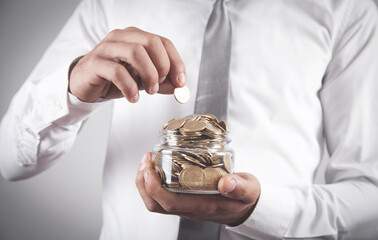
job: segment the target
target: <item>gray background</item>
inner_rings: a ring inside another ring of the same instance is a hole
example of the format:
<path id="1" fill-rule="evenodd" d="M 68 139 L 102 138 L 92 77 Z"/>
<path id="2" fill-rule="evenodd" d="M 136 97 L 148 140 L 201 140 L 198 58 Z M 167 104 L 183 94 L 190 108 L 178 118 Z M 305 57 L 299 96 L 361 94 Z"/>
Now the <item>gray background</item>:
<path id="1" fill-rule="evenodd" d="M 98 239 L 101 228 L 101 192 L 103 160 L 105 156 L 107 126 L 110 121 L 110 109 L 104 109 L 88 121 L 82 130 L 72 151 L 61 159 L 56 165 L 40 175 L 24 181 L 8 183 L 0 177 L 0 240 L 75 240 Z M 32 70 L 48 46 L 56 36 L 79 2 L 79 0 L 0 0 L 0 105 L 0 118 L 4 115 L 12 97 L 20 87 Z M 90 141 L 90 146 L 84 142 Z"/>
<path id="2" fill-rule="evenodd" d="M 82 130 L 71 152 L 65 156 L 51 169 L 33 178 L 24 181 L 9 183 L 0 178 L 0 240 L 22 240 L 26 239 L 51 240 L 98 239 L 101 227 L 101 186 L 103 161 L 105 154 L 107 130 L 110 120 L 110 108 L 108 107 L 99 112 L 88 121 Z M 55 37 L 77 5 L 80 0 L 0 0 L 0 116 L 4 115 L 11 99 L 37 63 L 45 50 Z M 90 146 L 85 143 L 90 141 Z"/>

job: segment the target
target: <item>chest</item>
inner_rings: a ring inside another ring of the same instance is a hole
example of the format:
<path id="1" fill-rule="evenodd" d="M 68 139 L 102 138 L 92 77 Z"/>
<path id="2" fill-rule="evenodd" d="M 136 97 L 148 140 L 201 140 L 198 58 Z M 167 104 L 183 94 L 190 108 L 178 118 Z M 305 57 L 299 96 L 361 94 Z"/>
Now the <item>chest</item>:
<path id="1" fill-rule="evenodd" d="M 310 1 L 282 1 L 268 0 L 264 1 L 242 0 L 231 0 L 226 2 L 232 26 L 231 84 L 241 86 L 248 90 L 253 80 L 253 86 L 275 85 L 277 89 L 281 89 L 283 85 L 304 88 L 309 90 L 316 91 L 321 87 L 321 81 L 328 62 L 331 57 L 331 22 L 327 17 L 327 11 L 317 4 Z M 129 26 L 135 26 L 149 32 L 161 35 L 170 39 L 178 50 L 188 69 L 188 76 L 193 82 L 197 81 L 204 31 L 213 6 L 214 1 L 208 0 L 164 0 L 158 1 L 142 0 L 140 1 L 119 1 L 109 6 L 107 15 L 109 30 L 116 28 L 125 28 Z M 196 84 L 192 84 L 194 89 Z"/>

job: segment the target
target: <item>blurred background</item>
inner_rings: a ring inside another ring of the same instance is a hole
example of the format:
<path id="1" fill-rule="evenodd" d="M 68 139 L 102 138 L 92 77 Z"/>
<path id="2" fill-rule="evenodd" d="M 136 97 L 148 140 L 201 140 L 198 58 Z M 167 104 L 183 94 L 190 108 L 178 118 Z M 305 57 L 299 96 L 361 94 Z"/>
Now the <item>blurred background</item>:
<path id="1" fill-rule="evenodd" d="M 105 153 L 108 126 L 110 122 L 110 105 L 97 113 L 86 122 L 72 150 L 53 167 L 40 175 L 24 181 L 10 183 L 5 181 L 0 176 L 0 240 L 6 240 L 73 240 L 77 239 L 86 240 L 98 239 L 101 228 L 101 194 L 102 170 Z M 5 113 L 12 97 L 18 90 L 39 60 L 45 50 L 56 36 L 79 2 L 79 0 L 0 0 L 0 119 Z M 91 144 L 86 144 L 89 139 Z M 378 4 L 378 0 L 374 1 Z"/>

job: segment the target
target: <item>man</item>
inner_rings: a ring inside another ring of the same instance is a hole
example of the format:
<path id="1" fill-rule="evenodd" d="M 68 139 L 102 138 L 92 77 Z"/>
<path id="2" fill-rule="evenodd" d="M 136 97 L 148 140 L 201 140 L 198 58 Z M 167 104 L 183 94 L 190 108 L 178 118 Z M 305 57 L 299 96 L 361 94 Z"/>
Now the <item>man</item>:
<path id="1" fill-rule="evenodd" d="M 160 95 L 154 93 L 172 93 L 174 87 L 188 86 L 192 93 L 196 93 L 204 31 L 214 4 L 213 0 L 195 1 L 115 1 L 88 0 L 82 2 L 29 78 L 15 97 L 1 124 L 1 172 L 6 179 L 17 180 L 33 176 L 48 168 L 63 154 L 69 150 L 83 121 L 94 111 L 112 100 L 114 107 L 104 173 L 104 197 L 103 207 L 104 223 L 100 239 L 177 239 L 179 216 L 222 223 L 220 239 L 340 238 L 365 239 L 377 237 L 378 209 L 378 151 L 375 146 L 378 139 L 377 115 L 378 103 L 377 63 L 378 21 L 376 8 L 372 1 L 343 0 L 305 1 L 270 1 L 230 0 L 226 3 L 232 26 L 232 42 L 228 126 L 233 139 L 232 146 L 236 154 L 236 173 L 224 177 L 219 184 L 220 196 L 175 195 L 162 188 L 152 166 L 150 153 L 145 154 L 138 168 L 140 156 L 158 142 L 155 135 L 164 122 L 174 117 L 183 116 L 193 112 L 194 98 L 186 105 L 178 105 L 171 96 Z M 326 185 L 313 184 L 314 174 L 322 158 L 325 143 L 331 159 L 326 170 Z"/>

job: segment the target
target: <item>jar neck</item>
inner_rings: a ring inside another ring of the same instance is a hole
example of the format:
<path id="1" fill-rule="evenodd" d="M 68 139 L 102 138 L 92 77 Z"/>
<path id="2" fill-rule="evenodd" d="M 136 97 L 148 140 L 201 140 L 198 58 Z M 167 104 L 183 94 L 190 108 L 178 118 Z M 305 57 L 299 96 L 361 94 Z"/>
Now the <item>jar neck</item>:
<path id="1" fill-rule="evenodd" d="M 160 141 L 161 145 L 172 147 L 198 148 L 211 149 L 222 149 L 226 148 L 230 140 L 227 133 L 223 133 L 216 136 L 208 136 L 204 134 L 197 136 L 185 136 L 181 135 L 178 131 L 165 131 L 167 130 L 161 132 L 160 137 Z"/>

